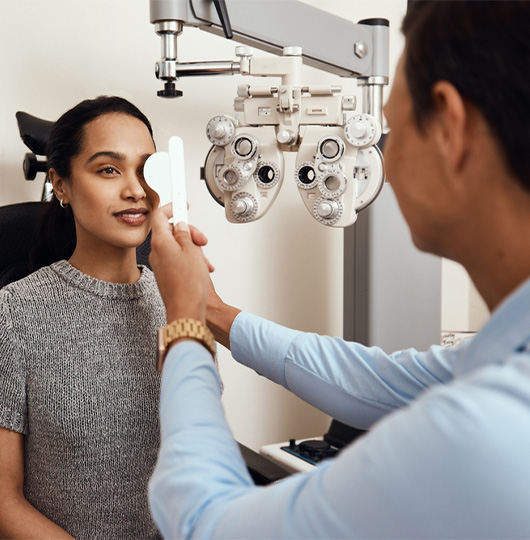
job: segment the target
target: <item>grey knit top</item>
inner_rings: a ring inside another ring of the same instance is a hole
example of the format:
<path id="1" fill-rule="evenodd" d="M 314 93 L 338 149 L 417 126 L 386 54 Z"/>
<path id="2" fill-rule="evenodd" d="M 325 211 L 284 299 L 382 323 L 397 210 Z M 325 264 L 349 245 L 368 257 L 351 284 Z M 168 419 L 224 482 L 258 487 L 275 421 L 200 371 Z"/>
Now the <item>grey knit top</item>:
<path id="1" fill-rule="evenodd" d="M 155 366 L 157 328 L 165 323 L 165 310 L 152 272 L 143 266 L 140 280 L 133 284 L 119 284 L 104 282 L 85 275 L 63 260 L 41 269 L 24 279 L 9 285 L 0 291 L 0 425 L 25 435 L 25 452 L 24 493 L 28 501 L 42 513 L 78 539 L 143 539 L 160 537 L 150 515 L 147 496 L 147 483 L 156 462 L 159 439 L 158 407 L 160 378 Z"/>

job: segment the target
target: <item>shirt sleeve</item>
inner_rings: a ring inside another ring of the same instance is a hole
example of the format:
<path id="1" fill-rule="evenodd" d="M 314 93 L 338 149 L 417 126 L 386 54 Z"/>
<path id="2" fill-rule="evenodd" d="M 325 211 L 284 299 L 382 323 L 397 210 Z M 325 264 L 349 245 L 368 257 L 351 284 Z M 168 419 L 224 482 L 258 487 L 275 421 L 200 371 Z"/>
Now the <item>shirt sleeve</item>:
<path id="1" fill-rule="evenodd" d="M 5 291 L 0 291 L 0 426 L 21 433 L 25 434 L 27 430 L 27 418 L 25 372 L 25 364 L 23 352 L 16 330 L 13 325 L 10 309 L 9 294 Z"/>
<path id="2" fill-rule="evenodd" d="M 211 357 L 204 347 L 195 342 L 183 342 L 173 347 L 168 355 L 163 374 L 161 401 L 162 442 L 158 462 L 149 486 L 151 508 L 155 520 L 165 538 L 328 538 L 523 538 L 530 529 L 530 518 L 526 509 L 530 494 L 530 470 L 525 463 L 530 445 L 530 422 L 527 406 L 499 388 L 497 372 L 481 381 L 461 381 L 429 390 L 413 404 L 389 415 L 337 457 L 307 473 L 297 474 L 267 487 L 254 487 L 225 419 L 220 399 L 219 385 Z"/>
<path id="3" fill-rule="evenodd" d="M 450 381 L 453 376 L 453 369 L 465 346 L 448 349 L 435 345 L 426 352 L 409 349 L 387 354 L 379 347 L 369 347 L 337 338 L 292 330 L 242 311 L 235 319 L 230 334 L 231 353 L 236 360 L 271 380 L 283 386 L 307 402 L 336 419 L 361 429 L 367 429 L 377 420 L 392 411 L 406 405 L 431 386 Z"/>

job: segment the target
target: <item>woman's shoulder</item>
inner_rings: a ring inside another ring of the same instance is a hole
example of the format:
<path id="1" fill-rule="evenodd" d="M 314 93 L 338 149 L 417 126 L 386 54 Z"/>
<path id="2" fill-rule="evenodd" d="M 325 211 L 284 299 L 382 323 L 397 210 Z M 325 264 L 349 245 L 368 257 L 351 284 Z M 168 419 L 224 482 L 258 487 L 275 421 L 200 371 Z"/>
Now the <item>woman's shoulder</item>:
<path id="1" fill-rule="evenodd" d="M 8 296 L 16 296 L 20 294 L 26 295 L 31 292 L 33 294 L 44 287 L 48 287 L 52 283 L 57 281 L 57 275 L 52 268 L 59 263 L 54 263 L 51 265 L 42 267 L 28 275 L 18 280 L 5 285 L 0 291 L 0 295 L 2 295 L 2 300 Z"/>
<path id="2" fill-rule="evenodd" d="M 143 294 L 146 298 L 161 304 L 163 307 L 163 303 L 159 291 L 155 276 L 152 270 L 148 267 L 143 265 L 139 265 L 141 272 L 141 277 L 138 283 L 141 287 Z"/>
<path id="3" fill-rule="evenodd" d="M 156 285 L 156 280 L 153 272 L 148 266 L 144 265 L 138 265 L 139 270 L 140 268 L 141 274 L 140 281 L 145 283 L 151 286 L 152 284 Z"/>
<path id="4" fill-rule="evenodd" d="M 52 298 L 56 301 L 67 288 L 75 289 L 81 294 L 93 295 L 125 300 L 144 297 L 159 297 L 157 284 L 153 273 L 147 266 L 139 266 L 142 272 L 140 279 L 136 283 L 128 284 L 105 282 L 84 274 L 65 260 L 61 260 L 39 269 L 27 276 L 9 284 L 0 290 L 0 302 L 15 302 L 19 301 L 32 303 L 41 301 L 46 302 L 48 298 Z"/>
<path id="5" fill-rule="evenodd" d="M 54 273 L 49 266 L 41 268 L 25 277 L 16 281 L 12 282 L 5 286 L 0 291 L 0 316 L 1 324 L 9 326 L 8 321 L 12 323 L 17 320 L 28 322 L 27 316 L 31 313 L 30 320 L 50 302 L 50 298 L 56 298 L 58 294 L 51 294 L 54 289 L 59 289 L 58 280 Z"/>

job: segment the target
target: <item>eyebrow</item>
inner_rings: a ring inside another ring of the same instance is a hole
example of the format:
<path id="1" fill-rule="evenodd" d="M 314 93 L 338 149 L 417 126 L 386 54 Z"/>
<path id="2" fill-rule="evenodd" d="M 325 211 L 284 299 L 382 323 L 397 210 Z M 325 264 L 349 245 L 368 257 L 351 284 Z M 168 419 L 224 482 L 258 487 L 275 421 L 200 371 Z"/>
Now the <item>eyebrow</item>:
<path id="1" fill-rule="evenodd" d="M 102 151 L 94 154 L 87 160 L 86 165 L 88 165 L 100 157 L 107 157 L 118 160 L 123 161 L 126 159 L 124 154 L 116 152 L 110 151 Z"/>
<path id="2" fill-rule="evenodd" d="M 126 157 L 123 153 L 111 151 L 100 151 L 91 156 L 87 161 L 85 165 L 88 165 L 100 157 L 107 157 L 121 161 L 125 161 Z M 144 162 L 149 158 L 151 154 L 147 153 L 142 155 L 141 158 Z"/>

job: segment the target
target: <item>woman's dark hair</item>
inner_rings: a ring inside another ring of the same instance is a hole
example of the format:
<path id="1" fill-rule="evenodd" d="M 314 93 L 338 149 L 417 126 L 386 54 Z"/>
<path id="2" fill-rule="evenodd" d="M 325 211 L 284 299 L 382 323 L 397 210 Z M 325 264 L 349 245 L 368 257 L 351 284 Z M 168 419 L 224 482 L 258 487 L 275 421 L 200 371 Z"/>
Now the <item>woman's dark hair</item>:
<path id="1" fill-rule="evenodd" d="M 136 118 L 143 122 L 153 138 L 153 132 L 149 120 L 138 108 L 125 99 L 113 96 L 100 96 L 94 99 L 83 101 L 62 115 L 55 124 L 51 132 L 47 145 L 47 162 L 48 170 L 53 168 L 62 179 L 71 180 L 71 160 L 81 152 L 83 145 L 85 133 L 84 129 L 85 125 L 99 117 L 107 114 L 116 113 L 125 114 Z M 68 259 L 73 253 L 76 243 L 76 238 L 74 217 L 70 206 L 62 208 L 55 196 L 47 203 L 41 218 L 40 237 L 36 247 L 32 254 L 30 264 L 33 270 L 62 259 Z"/>
<path id="2" fill-rule="evenodd" d="M 402 29 L 406 39 L 405 72 L 412 99 L 416 123 L 421 131 L 433 110 L 432 89 L 436 81 L 445 80 L 453 84 L 463 97 L 473 103 L 484 117 L 498 141 L 507 162 L 522 185 L 530 190 L 530 154 L 527 149 L 527 142 L 530 138 L 530 85 L 528 79 L 528 71 L 530 64 L 530 2 L 521 0 L 503 1 L 463 0 L 409 0 L 407 13 L 404 20 Z"/>

